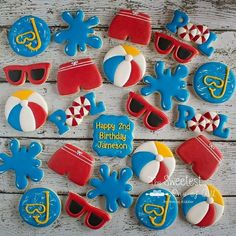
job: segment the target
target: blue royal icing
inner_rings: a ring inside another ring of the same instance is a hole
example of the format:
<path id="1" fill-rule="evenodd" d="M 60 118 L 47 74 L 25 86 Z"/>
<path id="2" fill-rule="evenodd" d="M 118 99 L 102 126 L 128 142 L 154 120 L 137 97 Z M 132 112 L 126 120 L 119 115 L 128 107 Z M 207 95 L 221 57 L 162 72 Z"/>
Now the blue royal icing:
<path id="1" fill-rule="evenodd" d="M 102 179 L 103 180 L 101 180 L 97 178 L 92 178 L 90 181 L 90 185 L 94 187 L 94 189 L 89 191 L 87 194 L 88 198 L 92 199 L 98 196 L 104 196 L 106 199 L 106 210 L 112 213 L 116 212 L 118 209 L 118 202 L 123 208 L 128 208 L 132 205 L 133 201 L 132 197 L 128 192 L 132 190 L 132 185 L 128 184 L 127 182 L 131 177 L 132 179 L 133 174 L 132 170 L 129 168 L 122 168 L 119 173 L 119 177 L 117 171 L 113 171 L 111 174 L 109 167 L 104 164 L 100 166 L 100 172 Z"/>
<path id="2" fill-rule="evenodd" d="M 49 45 L 51 36 L 50 35 L 50 30 L 46 22 L 39 18 L 34 16 L 28 15 L 30 16 L 25 16 L 19 19 L 14 23 L 10 29 L 8 36 L 8 38 L 11 48 L 18 54 L 22 56 L 29 57 L 35 56 L 43 52 L 48 46 Z"/>
<path id="3" fill-rule="evenodd" d="M 42 170 L 39 168 L 41 164 L 40 160 L 36 159 L 37 155 L 42 151 L 42 145 L 36 142 L 32 142 L 29 147 L 24 146 L 20 147 L 20 142 L 16 139 L 14 139 L 10 141 L 10 149 L 12 154 L 10 156 L 4 153 L 0 153 L 0 161 L 2 162 L 0 166 L 0 173 L 3 173 L 9 170 L 13 170 L 15 173 L 16 178 L 15 183 L 17 188 L 19 189 L 23 189 L 27 186 L 28 182 L 27 178 L 28 178 L 35 182 L 39 182 L 43 177 L 44 174 Z"/>
<path id="4" fill-rule="evenodd" d="M 218 127 L 213 131 L 213 135 L 223 138 L 225 138 L 225 139 L 229 137 L 230 133 L 230 128 L 224 128 L 225 123 L 228 121 L 228 117 L 227 116 L 222 114 L 218 114 L 220 118 L 220 123 Z"/>
<path id="5" fill-rule="evenodd" d="M 194 108 L 190 107 L 192 106 L 182 105 L 178 105 L 177 110 L 178 108 L 178 119 L 175 123 L 175 126 L 178 128 L 187 128 L 186 122 L 190 120 L 195 116 L 195 112 Z"/>
<path id="6" fill-rule="evenodd" d="M 205 64 L 204 64 L 198 68 L 194 75 L 193 86 L 196 93 L 199 97 L 208 102 L 213 103 L 222 103 L 230 99 L 232 96 L 235 90 L 236 79 L 234 74 L 232 70 L 226 65 L 222 63 L 218 62 L 210 62 Z"/>
<path id="7" fill-rule="evenodd" d="M 164 189 L 158 188 L 154 189 L 151 189 L 141 194 L 138 198 L 136 203 L 135 210 L 136 216 L 140 222 L 141 223 L 145 226 L 151 229 L 158 230 L 166 229 L 168 227 L 174 222 L 177 216 L 178 212 L 178 206 L 177 201 L 174 195 L 170 192 Z"/>
<path id="8" fill-rule="evenodd" d="M 132 121 L 126 116 L 102 115 L 94 121 L 93 126 L 94 131 L 93 136 L 93 148 L 96 153 L 100 156 L 116 157 L 123 158 L 130 154 L 133 149 L 133 135 L 134 125 Z"/>
<path id="9" fill-rule="evenodd" d="M 174 98 L 178 101 L 181 102 L 185 102 L 187 101 L 189 97 L 189 93 L 187 89 L 186 88 L 186 82 L 181 79 L 183 79 L 188 75 L 189 71 L 187 67 L 183 65 L 178 65 L 173 73 L 170 68 L 164 70 L 165 64 L 163 61 L 158 61 L 160 62 L 156 62 L 154 70 L 155 70 L 156 76 L 157 77 L 148 76 L 144 76 L 143 80 L 147 85 L 147 86 L 141 89 L 141 94 L 145 96 L 147 96 L 155 92 L 160 94 L 161 102 L 161 106 L 164 110 L 168 110 L 172 109 L 172 98 Z"/>
<path id="10" fill-rule="evenodd" d="M 83 52 L 87 49 L 86 45 L 97 49 L 102 47 L 102 39 L 99 37 L 92 34 L 94 34 L 94 30 L 93 28 L 99 24 L 99 18 L 96 16 L 90 17 L 88 20 L 84 21 L 84 12 L 81 10 L 77 11 L 75 18 L 70 12 L 67 11 L 63 12 L 62 17 L 63 20 L 68 24 L 68 28 L 60 30 L 59 31 L 55 33 L 54 38 L 55 42 L 62 44 L 62 43 L 66 42 L 65 51 L 65 53 L 69 56 L 75 56 L 77 52 L 77 48 L 78 49 Z"/>
<path id="11" fill-rule="evenodd" d="M 59 109 L 57 110 L 51 114 L 49 115 L 48 120 L 55 124 L 58 129 L 58 133 L 61 135 L 62 135 L 70 130 L 69 126 L 66 123 L 66 115 L 64 110 L 61 110 Z"/>
<path id="12" fill-rule="evenodd" d="M 217 35 L 215 33 L 211 32 L 210 31 L 210 35 L 208 39 L 205 43 L 201 44 L 200 44 L 197 46 L 199 51 L 203 54 L 204 54 L 209 57 L 214 53 L 215 49 L 211 46 L 209 45 L 213 44 L 211 43 L 217 40 Z"/>
<path id="13" fill-rule="evenodd" d="M 33 188 L 24 193 L 24 194 L 21 199 L 19 205 L 19 211 L 20 215 L 25 222 L 35 227 L 45 227 L 53 223 L 59 216 L 61 212 L 61 203 L 59 198 L 57 194 L 53 191 L 47 188 Z"/>
<path id="14" fill-rule="evenodd" d="M 90 109 L 89 114 L 92 115 L 96 115 L 105 111 L 106 109 L 105 105 L 103 101 L 96 102 L 95 98 L 95 94 L 94 92 L 90 92 L 83 96 L 88 99 L 90 103 Z"/>

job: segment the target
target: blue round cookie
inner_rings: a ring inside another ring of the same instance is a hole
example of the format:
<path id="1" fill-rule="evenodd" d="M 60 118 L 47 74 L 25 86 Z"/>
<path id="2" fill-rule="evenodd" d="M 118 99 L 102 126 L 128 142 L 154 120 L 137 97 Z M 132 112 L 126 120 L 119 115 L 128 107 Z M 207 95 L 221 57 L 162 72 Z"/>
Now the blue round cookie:
<path id="1" fill-rule="evenodd" d="M 14 23 L 10 29 L 8 36 L 8 38 L 11 48 L 18 54 L 22 56 L 29 57 L 31 57 L 37 55 L 41 53 L 46 49 L 50 42 L 50 30 L 46 22 L 39 18 L 34 16 L 28 15 L 30 16 L 25 16 L 19 19 Z"/>
<path id="2" fill-rule="evenodd" d="M 59 217 L 61 210 L 61 202 L 57 194 L 53 191 L 49 189 L 45 188 L 33 188 L 24 193 L 24 194 L 21 199 L 19 205 L 19 211 L 20 215 L 24 221 L 33 226 L 38 227 L 43 227 L 47 226 L 51 224 Z"/>
<path id="3" fill-rule="evenodd" d="M 234 92 L 236 83 L 235 80 L 236 79 L 234 74 L 232 70 L 226 65 L 222 63 L 218 62 L 211 62 L 204 64 L 198 68 L 194 75 L 193 86 L 196 93 L 199 97 L 208 102 L 213 103 L 222 103 L 230 99 Z"/>
<path id="4" fill-rule="evenodd" d="M 136 203 L 135 210 L 136 216 L 141 223 L 145 226 L 151 229 L 157 230 L 161 230 L 166 228 L 170 226 L 175 220 L 177 216 L 178 212 L 178 208 L 177 201 L 174 195 L 170 192 L 164 189 L 158 188 L 154 189 L 151 189 L 141 194 L 138 199 Z"/>

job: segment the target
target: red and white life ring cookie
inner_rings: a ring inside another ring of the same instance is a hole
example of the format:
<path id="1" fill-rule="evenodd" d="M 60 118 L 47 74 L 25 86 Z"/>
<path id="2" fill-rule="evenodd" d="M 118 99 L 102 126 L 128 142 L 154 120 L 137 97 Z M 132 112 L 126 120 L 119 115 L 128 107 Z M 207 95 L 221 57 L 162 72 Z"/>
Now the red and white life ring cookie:
<path id="1" fill-rule="evenodd" d="M 83 118 L 83 116 L 81 115 L 79 110 L 72 106 L 72 107 L 67 108 L 65 112 L 66 114 L 66 124 L 70 126 L 77 126 L 82 122 Z"/>
<path id="2" fill-rule="evenodd" d="M 88 115 L 89 112 L 91 107 L 90 101 L 85 97 L 83 96 L 79 96 L 81 97 L 77 97 L 72 103 L 73 108 L 74 107 L 80 112 L 81 116 L 85 116 Z"/>
<path id="3" fill-rule="evenodd" d="M 184 40 L 186 41 L 190 41 L 194 39 L 193 38 L 197 35 L 198 31 L 197 27 L 191 23 L 189 23 L 183 27 L 178 28 L 178 32 L 177 32 L 179 37 Z"/>
<path id="4" fill-rule="evenodd" d="M 200 114 L 196 114 L 192 119 L 187 122 L 188 126 L 189 129 L 195 132 L 199 133 L 205 130 L 206 124 L 206 119 Z"/>
<path id="5" fill-rule="evenodd" d="M 198 32 L 197 32 L 196 36 L 191 40 L 197 44 L 201 44 L 205 43 L 208 39 L 210 35 L 210 32 L 207 26 L 203 25 L 197 25 L 196 27 Z"/>
<path id="6" fill-rule="evenodd" d="M 220 123 L 220 119 L 219 115 L 215 112 L 207 112 L 203 115 L 206 121 L 206 124 L 205 131 L 210 132 L 214 131 L 219 125 Z"/>

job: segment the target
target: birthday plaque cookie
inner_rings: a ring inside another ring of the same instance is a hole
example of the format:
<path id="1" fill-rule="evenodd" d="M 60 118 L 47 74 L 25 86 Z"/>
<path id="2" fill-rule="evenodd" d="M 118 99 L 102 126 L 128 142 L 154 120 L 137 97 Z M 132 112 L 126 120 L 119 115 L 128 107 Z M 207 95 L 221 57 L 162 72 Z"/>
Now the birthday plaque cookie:
<path id="1" fill-rule="evenodd" d="M 213 103 L 221 103 L 225 102 L 231 98 L 234 93 L 236 85 L 236 78 L 232 70 L 226 65 L 222 63 L 218 62 L 208 62 L 210 63 L 206 63 L 199 67 L 195 73 L 193 82 L 193 86 L 196 93 L 200 98 L 208 102 Z"/>
<path id="2" fill-rule="evenodd" d="M 178 206 L 177 201 L 175 197 L 172 193 L 167 190 L 159 188 L 151 189 L 143 193 L 139 196 L 135 206 L 135 210 L 136 216 L 140 223 L 147 227 L 151 229 L 158 230 L 165 229 L 172 225 L 176 218 L 178 214 Z"/>
<path id="3" fill-rule="evenodd" d="M 48 46 L 50 42 L 50 30 L 46 22 L 39 18 L 31 15 L 27 16 L 25 16 L 19 19 L 14 23 L 10 29 L 8 36 L 8 38 L 11 48 L 18 54 L 22 56 L 29 57 L 35 56 L 43 52 Z"/>
<path id="4" fill-rule="evenodd" d="M 61 212 L 61 202 L 57 194 L 53 191 L 47 188 L 33 188 L 24 193 L 24 194 L 21 199 L 19 205 L 19 211 L 20 215 L 25 222 L 35 227 L 45 227 L 53 223 L 59 216 Z"/>
<path id="5" fill-rule="evenodd" d="M 133 135 L 134 125 L 132 121 L 126 116 L 105 115 L 101 115 L 94 121 L 93 126 L 94 130 L 93 137 L 93 148 L 96 153 L 100 156 L 104 156 L 115 157 L 123 158 L 131 153 L 133 149 Z"/>

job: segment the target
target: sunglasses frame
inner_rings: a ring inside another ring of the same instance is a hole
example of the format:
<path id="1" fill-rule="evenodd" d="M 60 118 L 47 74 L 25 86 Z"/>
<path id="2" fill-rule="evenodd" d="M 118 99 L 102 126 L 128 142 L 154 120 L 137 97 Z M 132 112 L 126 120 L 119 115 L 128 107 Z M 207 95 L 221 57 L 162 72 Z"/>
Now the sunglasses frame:
<path id="1" fill-rule="evenodd" d="M 44 83 L 47 79 L 48 78 L 51 66 L 51 64 L 46 62 L 44 63 L 38 63 L 27 65 L 12 65 L 4 67 L 3 69 L 5 73 L 7 82 L 13 85 L 17 86 L 22 85 L 25 83 L 26 79 L 31 83 L 35 85 L 39 85 Z M 37 69 L 44 69 L 45 72 L 41 80 L 34 80 L 31 75 L 31 71 Z M 20 72 L 21 70 L 21 75 L 20 79 L 16 82 L 12 81 L 9 75 L 9 71 L 19 70 Z"/>
<path id="2" fill-rule="evenodd" d="M 129 114 L 135 117 L 139 117 L 143 115 L 144 113 L 143 121 L 145 126 L 149 129 L 154 131 L 158 130 L 162 128 L 169 123 L 169 120 L 165 113 L 148 103 L 142 96 L 131 91 L 129 94 L 126 105 L 126 108 Z M 159 116 L 163 121 L 162 123 L 155 127 L 152 126 L 148 124 L 148 117 L 149 117 L 151 113 L 153 113 Z M 137 113 L 133 112 L 130 108 L 130 104 L 132 101 L 132 99 L 134 99 L 140 103 L 144 107 Z"/>
<path id="3" fill-rule="evenodd" d="M 103 210 L 89 204 L 84 198 L 77 194 L 73 192 L 69 192 L 67 200 L 66 199 L 65 209 L 68 215 L 74 218 L 79 218 L 83 215 L 86 214 L 84 222 L 86 226 L 92 229 L 99 229 L 103 227 L 107 222 L 111 220 L 111 216 L 106 212 Z M 79 204 L 82 208 L 83 207 L 81 211 L 76 214 L 72 213 L 70 210 L 70 205 L 72 200 Z M 102 222 L 95 226 L 90 224 L 89 221 L 90 217 L 92 213 L 103 219 Z"/>
<path id="4" fill-rule="evenodd" d="M 182 42 L 178 40 L 173 37 L 163 33 L 159 32 L 155 32 L 154 35 L 154 44 L 156 51 L 160 53 L 165 55 L 170 54 L 173 50 L 173 56 L 176 61 L 180 63 L 186 63 L 190 62 L 193 58 L 194 57 L 199 54 L 198 50 L 192 46 L 188 44 Z M 186 59 L 182 59 L 178 57 L 178 51 L 180 47 L 181 47 L 191 52 L 192 54 L 191 56 Z M 166 39 L 172 43 L 172 45 L 166 50 L 164 50 L 160 49 L 158 45 L 160 38 Z"/>

